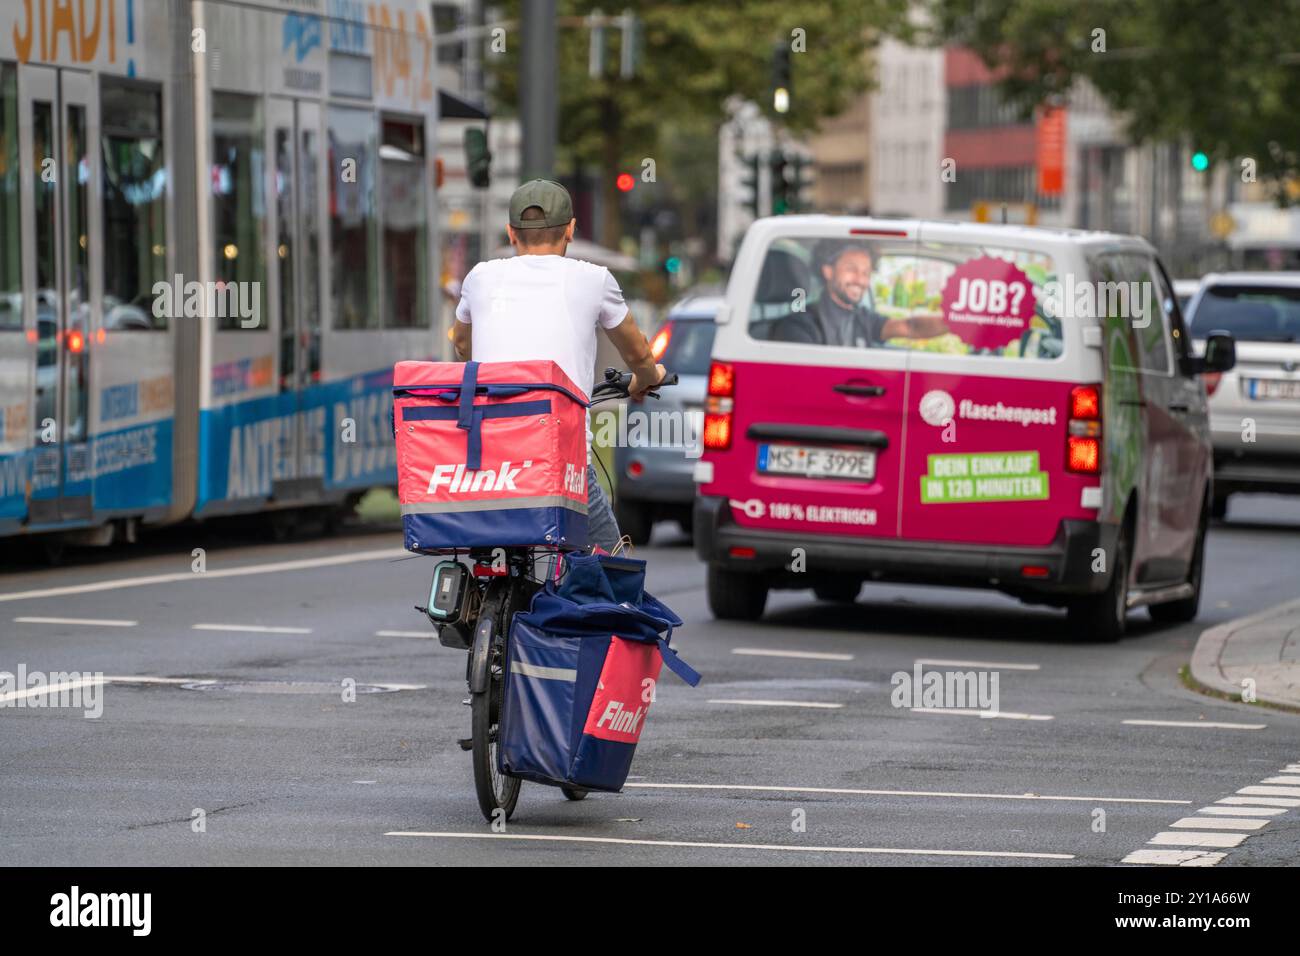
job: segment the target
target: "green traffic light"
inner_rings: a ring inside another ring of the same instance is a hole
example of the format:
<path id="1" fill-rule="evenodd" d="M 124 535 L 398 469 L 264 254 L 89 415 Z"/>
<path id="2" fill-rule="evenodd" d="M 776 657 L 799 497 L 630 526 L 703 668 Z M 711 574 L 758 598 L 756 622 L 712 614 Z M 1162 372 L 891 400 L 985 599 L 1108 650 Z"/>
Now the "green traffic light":
<path id="1" fill-rule="evenodd" d="M 681 265 L 681 259 L 675 256 L 671 256 L 666 259 L 664 265 L 666 271 L 671 274 L 676 274 L 680 271 Z"/>
<path id="2" fill-rule="evenodd" d="M 1204 152 L 1198 151 L 1191 156 L 1191 164 L 1193 169 L 1198 172 L 1203 172 L 1207 170 L 1209 166 L 1209 158 Z"/>

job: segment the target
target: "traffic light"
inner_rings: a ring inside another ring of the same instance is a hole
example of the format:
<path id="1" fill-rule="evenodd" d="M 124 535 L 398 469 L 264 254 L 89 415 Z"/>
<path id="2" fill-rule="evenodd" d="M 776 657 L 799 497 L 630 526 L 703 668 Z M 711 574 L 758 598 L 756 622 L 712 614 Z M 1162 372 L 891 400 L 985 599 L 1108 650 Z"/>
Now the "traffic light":
<path id="1" fill-rule="evenodd" d="M 760 209 L 760 157 L 757 154 L 739 157 L 742 165 L 741 188 L 741 205 L 756 219 L 761 217 L 762 213 Z"/>
<path id="2" fill-rule="evenodd" d="M 676 275 L 680 273 L 682 264 L 680 258 L 674 255 L 670 255 L 664 259 L 663 264 L 664 271 L 671 276 Z"/>
<path id="3" fill-rule="evenodd" d="M 1196 150 L 1191 157 L 1191 165 L 1193 169 L 1198 172 L 1205 172 L 1209 167 L 1210 163 L 1208 155 L 1204 151 Z"/>
<path id="4" fill-rule="evenodd" d="M 792 212 L 806 212 L 813 206 L 809 195 L 813 184 L 811 178 L 812 161 L 803 155 L 796 154 L 790 158 L 789 165 L 790 170 L 789 183 L 790 204 Z"/>
<path id="5" fill-rule="evenodd" d="M 773 46 L 772 63 L 772 103 L 773 111 L 779 114 L 787 113 L 790 108 L 792 90 L 791 49 L 785 41 L 779 41 Z"/>
<path id="6" fill-rule="evenodd" d="M 790 164 L 782 150 L 774 150 L 769 157 L 771 181 L 772 215 L 780 215 L 794 211 L 792 207 L 794 198 L 788 174 Z"/>
<path id="7" fill-rule="evenodd" d="M 467 175 L 470 182 L 474 187 L 483 188 L 490 184 L 490 171 L 492 155 L 488 147 L 487 136 L 483 129 L 475 127 L 465 129 L 463 138 Z"/>

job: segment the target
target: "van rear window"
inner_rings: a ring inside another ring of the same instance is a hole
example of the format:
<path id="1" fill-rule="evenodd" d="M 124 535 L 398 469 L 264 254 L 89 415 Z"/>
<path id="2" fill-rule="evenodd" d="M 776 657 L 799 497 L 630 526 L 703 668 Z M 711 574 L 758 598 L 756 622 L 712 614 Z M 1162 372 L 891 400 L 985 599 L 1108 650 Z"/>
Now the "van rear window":
<path id="1" fill-rule="evenodd" d="M 1048 315 L 1043 306 L 1045 285 L 1056 280 L 1054 261 L 1046 254 L 997 247 L 907 242 L 896 244 L 840 238 L 805 238 L 781 237 L 768 246 L 747 324 L 752 338 L 847 348 L 909 349 L 934 353 L 1039 359 L 1058 359 L 1063 347 L 1061 320 Z"/>

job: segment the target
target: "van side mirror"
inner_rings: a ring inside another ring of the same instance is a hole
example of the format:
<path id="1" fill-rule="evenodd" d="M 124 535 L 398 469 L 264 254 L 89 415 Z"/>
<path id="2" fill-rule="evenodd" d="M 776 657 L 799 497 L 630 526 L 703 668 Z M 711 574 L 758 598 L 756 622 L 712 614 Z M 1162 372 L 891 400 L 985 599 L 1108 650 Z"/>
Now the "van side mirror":
<path id="1" fill-rule="evenodd" d="M 1202 371 L 1220 373 L 1228 371 L 1235 366 L 1236 359 L 1235 350 L 1235 340 L 1231 334 L 1223 331 L 1212 331 L 1207 337 L 1205 351 L 1202 360 Z"/>
<path id="2" fill-rule="evenodd" d="M 464 131 L 464 153 L 468 179 L 475 188 L 486 188 L 490 183 L 490 168 L 492 156 L 488 146 L 486 133 L 482 128 L 470 127 Z"/>

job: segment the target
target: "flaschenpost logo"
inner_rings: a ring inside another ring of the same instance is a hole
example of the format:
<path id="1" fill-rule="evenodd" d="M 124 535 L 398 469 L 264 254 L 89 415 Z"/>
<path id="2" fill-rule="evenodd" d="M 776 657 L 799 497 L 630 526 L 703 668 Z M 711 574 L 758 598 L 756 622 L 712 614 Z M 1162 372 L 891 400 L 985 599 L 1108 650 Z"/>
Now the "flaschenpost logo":
<path id="1" fill-rule="evenodd" d="M 153 295 L 152 312 L 156 319 L 200 318 L 238 319 L 242 328 L 249 329 L 260 327 L 260 312 L 261 290 L 259 281 L 217 281 L 201 282 L 193 280 L 185 282 L 181 274 L 175 274 L 171 283 L 161 280 L 152 286 Z"/>
<path id="2" fill-rule="evenodd" d="M 50 925 L 56 927 L 130 927 L 134 936 L 148 936 L 151 931 L 151 893 L 83 893 L 77 885 L 73 885 L 68 893 L 56 893 L 50 899 L 51 906 Z"/>
<path id="3" fill-rule="evenodd" d="M 14 672 L 0 671 L 0 708 L 62 709 L 81 709 L 86 719 L 97 719 L 102 716 L 104 678 L 102 672 L 55 672 L 29 671 L 24 663 L 20 663 Z"/>

